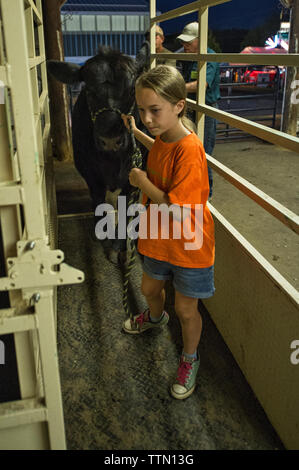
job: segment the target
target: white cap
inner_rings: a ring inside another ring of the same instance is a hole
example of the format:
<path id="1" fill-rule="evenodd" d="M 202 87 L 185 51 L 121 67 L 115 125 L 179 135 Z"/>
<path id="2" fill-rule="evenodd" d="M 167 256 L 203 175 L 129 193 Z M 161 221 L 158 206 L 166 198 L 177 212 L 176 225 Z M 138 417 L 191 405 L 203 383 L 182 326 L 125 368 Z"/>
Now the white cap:
<path id="1" fill-rule="evenodd" d="M 184 27 L 184 28 L 181 35 L 180 35 L 176 38 L 178 39 L 185 42 L 189 42 L 193 40 L 198 37 L 199 26 L 198 22 L 193 22 L 188 24 Z"/>

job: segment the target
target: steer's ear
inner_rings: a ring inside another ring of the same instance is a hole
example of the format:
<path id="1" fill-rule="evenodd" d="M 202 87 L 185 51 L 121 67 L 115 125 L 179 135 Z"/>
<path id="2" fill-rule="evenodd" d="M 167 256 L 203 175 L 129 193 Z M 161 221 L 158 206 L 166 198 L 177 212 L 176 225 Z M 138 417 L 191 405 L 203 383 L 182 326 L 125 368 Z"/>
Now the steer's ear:
<path id="1" fill-rule="evenodd" d="M 68 62 L 64 62 L 53 60 L 47 60 L 47 69 L 50 74 L 56 79 L 61 82 L 68 84 L 74 84 L 83 81 L 83 78 L 81 72 L 82 67 L 76 64 Z"/>
<path id="2" fill-rule="evenodd" d="M 136 57 L 137 74 L 139 75 L 145 70 L 149 69 L 150 63 L 150 43 L 146 40 L 142 45 Z"/>

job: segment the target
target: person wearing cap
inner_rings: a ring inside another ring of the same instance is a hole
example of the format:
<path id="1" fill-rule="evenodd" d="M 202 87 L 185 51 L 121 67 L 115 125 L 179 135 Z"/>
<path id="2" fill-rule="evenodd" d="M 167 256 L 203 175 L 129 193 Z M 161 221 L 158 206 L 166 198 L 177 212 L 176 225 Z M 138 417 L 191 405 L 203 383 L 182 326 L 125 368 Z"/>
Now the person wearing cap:
<path id="1" fill-rule="evenodd" d="M 217 102 L 220 98 L 220 90 L 219 86 L 220 80 L 220 73 L 219 64 L 215 62 L 207 62 L 206 81 L 206 97 L 205 101 L 208 106 L 218 107 Z M 176 38 L 181 41 L 185 53 L 197 53 L 199 46 L 198 42 L 199 26 L 198 22 L 193 22 L 186 25 L 181 34 Z M 187 93 L 189 98 L 196 101 L 196 96 L 198 83 L 198 63 L 190 61 L 183 61 L 182 68 L 182 74 L 185 80 Z M 216 120 L 208 115 L 205 115 L 204 140 L 204 146 L 205 152 L 211 156 L 214 149 L 216 137 Z M 213 179 L 212 170 L 208 167 L 210 190 L 209 198 L 212 196 Z M 193 111 L 189 113 L 189 117 L 195 122 L 195 112 Z M 208 53 L 216 53 L 208 47 L 207 50 Z"/>
<path id="2" fill-rule="evenodd" d="M 166 49 L 163 45 L 165 37 L 164 38 L 164 33 L 161 27 L 157 25 L 156 26 L 156 34 L 155 39 L 156 53 L 172 53 L 170 50 Z M 168 59 L 161 57 L 157 57 L 156 60 L 156 65 L 167 65 L 171 66 L 176 67 L 176 60 L 172 59 Z M 146 40 L 148 40 L 149 42 L 150 37 L 150 33 L 151 32 L 147 31 L 145 36 Z"/>

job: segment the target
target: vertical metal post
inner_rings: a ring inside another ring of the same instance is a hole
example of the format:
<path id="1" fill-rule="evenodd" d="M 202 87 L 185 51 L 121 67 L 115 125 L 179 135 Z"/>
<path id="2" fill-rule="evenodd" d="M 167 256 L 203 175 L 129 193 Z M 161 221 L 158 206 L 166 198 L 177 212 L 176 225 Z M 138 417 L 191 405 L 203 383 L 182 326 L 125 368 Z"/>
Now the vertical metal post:
<path id="1" fill-rule="evenodd" d="M 274 80 L 274 103 L 272 119 L 272 128 L 275 128 L 276 120 L 277 105 L 278 99 L 279 87 L 280 77 L 280 73 L 279 68 L 280 67 L 276 66 L 276 72 Z"/>
<path id="2" fill-rule="evenodd" d="M 28 239 L 39 238 L 46 238 L 44 218 L 42 210 L 43 205 L 40 178 L 39 155 L 35 127 L 32 90 L 29 69 L 27 41 L 24 13 L 24 0 L 16 0 L 13 2 L 2 1 L 2 6 L 4 33 L 6 44 L 7 59 L 10 66 L 11 81 L 14 85 L 11 89 L 15 123 L 15 128 L 20 168 L 26 203 L 24 210 Z"/>
<path id="3" fill-rule="evenodd" d="M 206 84 L 206 61 L 201 60 L 201 55 L 207 53 L 208 22 L 208 7 L 204 8 L 200 8 L 198 12 L 199 32 L 198 64 L 198 71 L 197 94 L 197 104 L 205 104 Z M 197 112 L 197 133 L 201 141 L 204 142 L 204 123 L 205 117 L 204 113 Z"/>
<path id="4" fill-rule="evenodd" d="M 150 63 L 150 68 L 152 68 L 156 67 L 156 59 L 152 58 L 152 54 L 156 53 L 155 41 L 156 31 L 156 24 L 152 24 L 150 28 L 150 52 L 151 56 Z M 150 20 L 156 16 L 156 0 L 151 0 L 150 5 Z"/>
<path id="5" fill-rule="evenodd" d="M 22 257 L 21 247 L 27 240 L 32 251 L 37 241 L 47 248 L 51 239 L 52 218 L 56 214 L 52 206 L 53 184 L 50 172 L 46 172 L 51 163 L 49 132 L 50 124 L 49 117 L 47 79 L 45 56 L 41 0 L 16 0 L 10 1 L 0 0 L 3 25 L 0 31 L 0 71 L 6 81 L 6 103 L 0 106 L 0 180 L 2 188 L 19 188 L 21 197 L 2 207 L 0 202 L 0 217 L 4 258 L 15 257 L 16 267 Z M 21 448 L 31 445 L 54 449 L 66 449 L 59 371 L 57 355 L 56 322 L 56 287 L 51 285 L 46 288 L 27 289 L 21 281 L 19 288 L 9 292 L 11 317 L 7 318 L 1 309 L 0 332 L 2 327 L 14 335 L 21 399 L 16 402 L 16 411 L 5 403 L 0 405 L 1 422 L 0 431 L 5 438 L 5 427 L 14 427 L 15 442 L 10 440 L 9 445 Z M 35 313 L 30 311 L 30 326 L 22 321 L 31 305 L 31 295 L 37 293 L 40 297 L 39 302 L 35 304 Z M 51 251 L 41 254 L 33 253 L 32 261 L 34 273 L 34 256 L 47 256 Z M 2 34 L 5 41 L 5 54 L 2 46 Z M 21 219 L 21 206 L 24 212 L 24 221 Z M 10 131 L 13 122 L 15 135 Z M 15 273 L 19 276 L 22 270 L 19 264 L 20 271 Z M 16 140 L 16 149 L 11 146 Z M 7 97 L 11 95 L 11 105 Z M 0 437 L 0 448 L 3 442 Z"/>
<path id="6" fill-rule="evenodd" d="M 46 400 L 46 404 L 48 416 L 48 427 L 50 443 L 50 449 L 61 450 L 66 449 L 62 401 L 58 359 L 56 341 L 56 332 L 52 315 L 53 309 L 53 295 L 52 290 L 41 291 L 41 298 L 35 305 L 35 310 L 39 327 L 38 332 L 44 389 Z"/>

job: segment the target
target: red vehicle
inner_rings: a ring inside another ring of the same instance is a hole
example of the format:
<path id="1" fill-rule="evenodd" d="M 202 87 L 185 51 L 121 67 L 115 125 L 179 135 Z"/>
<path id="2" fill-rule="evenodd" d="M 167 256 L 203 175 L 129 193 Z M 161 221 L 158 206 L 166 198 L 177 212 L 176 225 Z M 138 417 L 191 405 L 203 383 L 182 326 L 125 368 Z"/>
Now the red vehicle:
<path id="1" fill-rule="evenodd" d="M 277 71 L 276 67 L 262 66 L 257 65 L 255 66 L 249 66 L 244 74 L 243 80 L 245 83 L 249 83 L 253 85 L 258 86 L 270 87 L 274 85 L 274 82 Z"/>

